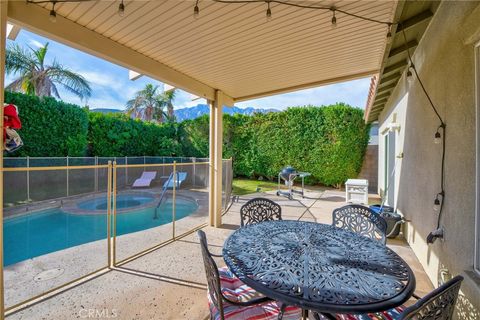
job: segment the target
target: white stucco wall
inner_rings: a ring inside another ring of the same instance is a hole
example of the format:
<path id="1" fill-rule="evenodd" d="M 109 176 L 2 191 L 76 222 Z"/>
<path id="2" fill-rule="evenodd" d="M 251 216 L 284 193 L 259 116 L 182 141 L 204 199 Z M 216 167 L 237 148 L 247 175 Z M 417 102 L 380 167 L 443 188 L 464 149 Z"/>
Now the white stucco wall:
<path id="1" fill-rule="evenodd" d="M 405 229 L 405 236 L 434 284 L 439 284 L 442 280 L 441 274 L 446 272 L 452 275 L 462 274 L 465 278 L 462 288 L 462 297 L 458 304 L 458 319 L 480 319 L 480 277 L 473 274 L 475 233 L 476 171 L 476 121 L 474 55 L 474 45 L 480 38 L 480 6 L 478 2 L 463 2 L 443 1 L 439 8 L 417 49 L 413 59 L 422 80 L 447 125 L 446 146 L 446 197 L 442 223 L 446 231 L 444 241 L 437 241 L 432 245 L 426 245 L 427 234 L 436 228 L 437 214 L 433 209 L 434 197 L 440 190 L 441 145 L 434 144 L 433 139 L 439 123 L 416 79 L 409 84 L 404 75 L 395 89 L 379 119 L 379 191 L 384 186 L 385 144 L 383 135 L 393 120 L 400 125 L 396 141 L 396 155 L 403 153 L 403 158 L 398 160 L 395 178 L 395 205 L 409 222 Z"/>

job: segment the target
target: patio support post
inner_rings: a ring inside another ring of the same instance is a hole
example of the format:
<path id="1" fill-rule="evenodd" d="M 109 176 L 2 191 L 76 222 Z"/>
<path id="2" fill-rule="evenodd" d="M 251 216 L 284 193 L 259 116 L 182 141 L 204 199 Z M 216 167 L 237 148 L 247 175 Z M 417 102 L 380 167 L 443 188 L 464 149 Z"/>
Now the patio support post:
<path id="1" fill-rule="evenodd" d="M 210 124 L 209 131 L 209 225 L 214 227 L 214 205 L 215 181 L 214 177 L 215 177 L 214 171 L 215 147 L 215 118 L 214 101 L 208 101 L 210 109 L 210 115 L 209 122 L 210 120 L 209 126 Z"/>
<path id="2" fill-rule="evenodd" d="M 210 102 L 210 122 L 209 149 L 210 153 L 209 198 L 209 226 L 219 227 L 221 225 L 222 201 L 222 153 L 223 137 L 222 108 L 224 104 L 224 99 L 222 91 L 217 90 L 215 93 L 215 100 Z"/>
<path id="3" fill-rule="evenodd" d="M 8 1 L 4 0 L 0 2 L 0 101 L 2 102 L 0 114 L 1 121 L 0 124 L 1 131 L 3 132 L 3 123 L 4 111 L 3 104 L 4 100 L 5 60 L 6 36 L 7 22 L 7 7 Z M 2 149 L 0 153 L 0 187 L 1 185 L 0 194 L 0 319 L 4 319 L 4 295 L 3 258 L 4 254 L 3 249 L 3 147 L 4 143 L 3 138 L 3 134 L 0 134 L 0 145 Z"/>
<path id="4" fill-rule="evenodd" d="M 223 165 L 222 152 L 223 154 L 223 107 L 224 103 L 223 92 L 217 90 L 215 93 L 214 109 L 215 115 L 215 133 L 214 137 L 215 141 L 214 146 L 215 150 L 214 161 L 214 168 L 215 166 L 214 175 L 215 175 L 214 180 L 215 180 L 214 187 L 214 227 L 220 227 L 222 223 L 222 187 Z"/>

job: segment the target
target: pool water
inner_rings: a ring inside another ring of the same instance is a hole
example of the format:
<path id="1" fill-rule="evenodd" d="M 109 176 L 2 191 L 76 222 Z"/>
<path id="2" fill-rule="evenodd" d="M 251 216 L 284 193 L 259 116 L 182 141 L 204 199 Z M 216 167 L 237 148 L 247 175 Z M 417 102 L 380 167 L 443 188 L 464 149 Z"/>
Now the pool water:
<path id="1" fill-rule="evenodd" d="M 107 228 L 107 214 L 99 214 L 83 215 L 66 213 L 59 209 L 52 209 L 19 217 L 4 219 L 4 265 L 7 266 L 24 260 L 71 247 L 106 238 Z M 151 207 L 123 213 L 117 215 L 117 235 L 122 235 L 155 227 L 172 222 L 172 202 L 170 198 L 159 207 L 157 217 L 155 217 L 155 208 Z M 186 217 L 197 209 L 196 202 L 176 198 L 176 220 Z"/>
<path id="2" fill-rule="evenodd" d="M 138 195 L 127 194 L 123 195 L 118 195 L 116 199 L 116 209 L 124 209 L 142 205 L 151 202 L 155 199 L 153 196 L 143 195 Z M 98 197 L 93 199 L 88 200 L 78 203 L 77 205 L 80 209 L 87 210 L 106 210 L 108 201 L 106 197 Z"/>

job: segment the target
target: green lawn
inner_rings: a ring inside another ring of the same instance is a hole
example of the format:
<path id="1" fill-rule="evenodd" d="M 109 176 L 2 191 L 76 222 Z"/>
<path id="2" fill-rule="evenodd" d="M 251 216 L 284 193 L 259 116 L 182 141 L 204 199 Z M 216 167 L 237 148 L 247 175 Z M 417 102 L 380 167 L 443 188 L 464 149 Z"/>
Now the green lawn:
<path id="1" fill-rule="evenodd" d="M 245 179 L 233 179 L 233 195 L 244 195 L 253 193 L 258 192 L 262 192 L 269 191 L 277 189 L 277 182 L 268 181 L 262 180 L 264 181 Z M 257 188 L 261 189 L 257 191 Z"/>

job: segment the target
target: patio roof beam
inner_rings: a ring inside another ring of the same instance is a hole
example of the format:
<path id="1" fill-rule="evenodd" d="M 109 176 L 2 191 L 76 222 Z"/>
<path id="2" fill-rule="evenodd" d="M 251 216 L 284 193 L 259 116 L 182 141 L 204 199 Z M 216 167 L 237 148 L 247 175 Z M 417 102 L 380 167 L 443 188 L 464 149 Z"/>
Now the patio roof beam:
<path id="1" fill-rule="evenodd" d="M 383 75 L 396 71 L 406 66 L 407 66 L 407 60 L 403 60 L 399 62 L 389 66 L 385 67 L 384 72 L 383 70 Z"/>
<path id="2" fill-rule="evenodd" d="M 382 94 L 381 94 L 376 97 L 376 100 L 379 101 L 385 98 L 388 98 L 390 96 L 390 92 L 386 92 Z"/>
<path id="3" fill-rule="evenodd" d="M 384 98 L 382 99 L 381 99 L 377 101 L 372 105 L 372 109 L 380 106 L 386 103 L 388 99 L 389 98 Z"/>
<path id="4" fill-rule="evenodd" d="M 431 10 L 427 10 L 418 14 L 399 23 L 399 24 L 396 30 L 396 33 L 406 30 L 415 26 L 422 22 L 427 21 L 433 17 L 433 14 Z"/>
<path id="5" fill-rule="evenodd" d="M 376 106 L 372 108 L 371 112 L 374 113 L 378 111 L 382 110 L 383 106 L 384 108 L 385 102 L 383 102 L 381 103 Z"/>
<path id="6" fill-rule="evenodd" d="M 409 41 L 406 45 L 402 45 L 398 47 L 391 49 L 390 53 L 389 54 L 389 58 L 393 57 L 399 54 L 406 52 L 406 51 L 416 47 L 417 45 L 418 47 L 418 42 L 415 40 L 411 40 L 413 41 Z"/>
<path id="7" fill-rule="evenodd" d="M 389 91 L 393 89 L 394 87 L 395 89 L 396 83 L 392 83 L 392 84 L 384 86 L 378 88 L 377 93 L 378 94 L 385 91 Z"/>
<path id="8" fill-rule="evenodd" d="M 234 101 L 242 101 L 254 99 L 269 96 L 285 93 L 326 85 L 336 83 L 352 80 L 368 77 L 378 73 L 378 69 L 359 73 L 320 81 L 298 85 L 293 86 L 275 90 L 264 92 L 256 94 L 234 98 Z"/>
<path id="9" fill-rule="evenodd" d="M 396 73 L 381 79 L 380 85 L 382 85 L 389 82 L 394 81 L 398 81 L 398 80 L 401 76 L 401 74 L 400 73 Z"/>
<path id="10" fill-rule="evenodd" d="M 172 85 L 206 99 L 215 100 L 215 89 L 162 63 L 148 57 L 136 51 L 122 45 L 117 42 L 110 39 L 58 15 L 56 23 L 50 22 L 48 18 L 49 11 L 37 5 L 28 4 L 24 1 L 10 1 L 8 4 L 8 14 L 9 20 L 20 26 L 39 34 L 45 36 L 124 67 L 138 72 L 158 80 Z"/>

